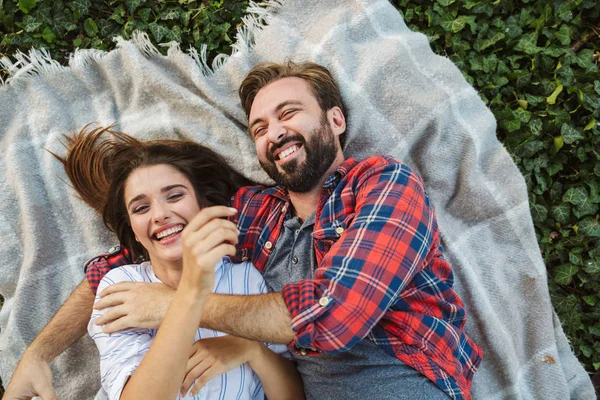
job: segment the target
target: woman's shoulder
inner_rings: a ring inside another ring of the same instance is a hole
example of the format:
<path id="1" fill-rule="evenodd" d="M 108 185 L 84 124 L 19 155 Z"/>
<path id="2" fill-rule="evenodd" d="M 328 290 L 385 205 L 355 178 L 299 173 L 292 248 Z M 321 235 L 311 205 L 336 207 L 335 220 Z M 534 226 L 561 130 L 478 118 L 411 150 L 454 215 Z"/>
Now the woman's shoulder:
<path id="1" fill-rule="evenodd" d="M 107 286 L 121 282 L 152 282 L 152 278 L 153 274 L 150 262 L 142 262 L 144 263 L 126 265 L 110 270 L 103 278 L 99 286 Z"/>

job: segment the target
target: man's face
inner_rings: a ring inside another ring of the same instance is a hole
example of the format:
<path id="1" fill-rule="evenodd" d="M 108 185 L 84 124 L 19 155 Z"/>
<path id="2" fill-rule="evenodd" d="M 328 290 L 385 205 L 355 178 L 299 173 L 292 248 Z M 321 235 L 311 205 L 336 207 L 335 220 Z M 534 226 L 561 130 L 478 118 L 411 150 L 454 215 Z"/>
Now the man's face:
<path id="1" fill-rule="evenodd" d="M 337 136 L 343 132 L 345 124 L 341 130 L 337 125 L 333 115 L 336 111 L 329 113 L 322 110 L 306 82 L 301 78 L 291 77 L 281 79 L 271 83 L 260 90 L 254 100 L 249 117 L 249 130 L 255 141 L 256 149 L 260 164 L 270 177 L 278 184 L 293 192 L 303 193 L 309 191 L 318 185 L 341 151 Z"/>

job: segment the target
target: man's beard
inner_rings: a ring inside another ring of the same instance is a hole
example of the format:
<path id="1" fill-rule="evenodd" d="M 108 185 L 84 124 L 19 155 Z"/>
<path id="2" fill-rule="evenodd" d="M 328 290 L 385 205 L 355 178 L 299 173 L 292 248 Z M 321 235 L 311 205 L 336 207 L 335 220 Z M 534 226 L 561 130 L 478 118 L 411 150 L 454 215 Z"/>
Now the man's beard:
<path id="1" fill-rule="evenodd" d="M 327 114 L 323 112 L 321 118 L 319 127 L 314 129 L 308 142 L 299 134 L 290 135 L 281 142 L 271 148 L 267 155 L 267 162 L 261 162 L 261 166 L 265 171 L 277 184 L 282 186 L 289 191 L 299 193 L 305 193 L 311 190 L 319 184 L 325 174 L 334 162 L 337 154 L 337 150 L 335 138 L 327 119 Z M 276 165 L 272 154 L 277 150 L 281 148 L 289 142 L 297 142 L 301 143 L 306 155 L 305 163 L 299 164 L 297 159 L 290 160 L 281 166 L 284 172 L 281 172 Z"/>

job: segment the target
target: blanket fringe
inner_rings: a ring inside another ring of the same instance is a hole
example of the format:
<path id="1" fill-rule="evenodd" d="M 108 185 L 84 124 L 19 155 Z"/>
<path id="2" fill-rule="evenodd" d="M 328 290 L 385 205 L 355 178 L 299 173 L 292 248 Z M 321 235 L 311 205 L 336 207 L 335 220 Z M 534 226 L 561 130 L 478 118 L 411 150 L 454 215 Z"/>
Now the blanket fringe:
<path id="1" fill-rule="evenodd" d="M 2 80 L 2 84 L 8 84 L 13 81 L 41 74 L 50 73 L 54 73 L 68 68 L 61 65 L 55 60 L 53 60 L 47 49 L 30 49 L 27 54 L 17 51 L 13 56 L 14 61 L 5 56 L 0 59 L 0 66 L 8 72 L 9 76 L 6 81 Z"/>
<path id="2" fill-rule="evenodd" d="M 213 60 L 212 65 L 208 66 L 208 56 L 207 45 L 203 44 L 199 51 L 191 46 L 186 53 L 195 60 L 203 76 L 210 76 L 225 65 L 230 57 L 236 54 L 249 52 L 254 46 L 256 38 L 270 22 L 273 16 L 282 6 L 282 0 L 267 0 L 262 2 L 256 2 L 250 1 L 249 5 L 235 36 L 235 42 L 231 46 L 231 54 L 219 54 Z M 5 56 L 0 59 L 0 67 L 6 70 L 9 76 L 6 80 L 0 79 L 0 87 L 11 84 L 34 76 L 57 72 L 71 68 L 79 69 L 84 68 L 106 56 L 108 52 L 92 49 L 76 49 L 69 57 L 68 66 L 62 66 L 58 61 L 53 60 L 47 49 L 32 49 L 26 54 L 18 50 L 11 58 Z M 145 55 L 150 58 L 157 57 L 164 57 L 152 43 L 147 33 L 135 31 L 130 41 Z M 171 42 L 160 45 L 169 47 L 167 58 L 182 53 L 177 42 Z M 121 37 L 116 37 L 117 47 L 121 47 L 127 41 Z"/>

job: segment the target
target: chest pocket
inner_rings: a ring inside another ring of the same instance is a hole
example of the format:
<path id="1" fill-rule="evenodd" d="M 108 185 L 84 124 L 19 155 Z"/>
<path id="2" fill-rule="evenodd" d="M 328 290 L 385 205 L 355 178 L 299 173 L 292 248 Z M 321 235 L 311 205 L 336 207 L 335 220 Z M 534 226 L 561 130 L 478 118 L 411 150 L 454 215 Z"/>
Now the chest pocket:
<path id="1" fill-rule="evenodd" d="M 312 235 L 315 243 L 315 248 L 317 252 L 317 258 L 320 263 L 321 259 L 339 239 L 344 235 L 354 218 L 354 213 L 345 215 L 338 219 L 324 223 L 314 230 Z"/>

